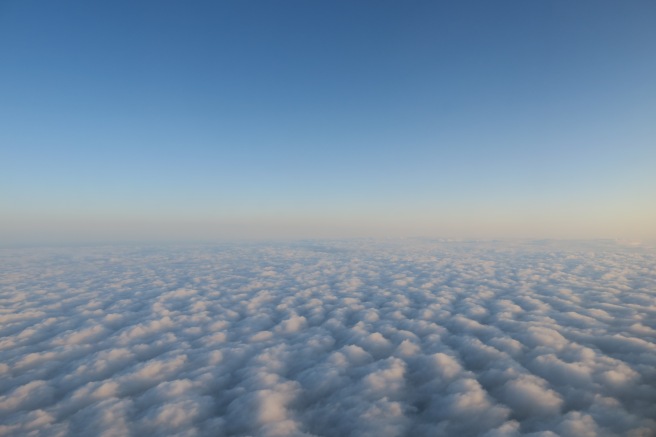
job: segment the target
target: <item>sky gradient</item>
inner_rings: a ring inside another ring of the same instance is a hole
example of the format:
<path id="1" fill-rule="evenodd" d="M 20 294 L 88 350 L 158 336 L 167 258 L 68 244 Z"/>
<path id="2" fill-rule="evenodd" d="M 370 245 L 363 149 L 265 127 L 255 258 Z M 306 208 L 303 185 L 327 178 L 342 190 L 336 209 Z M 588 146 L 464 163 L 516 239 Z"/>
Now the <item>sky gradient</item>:
<path id="1" fill-rule="evenodd" d="M 649 1 L 466 1 L 462 2 L 386 1 L 183 2 L 179 1 L 45 2 L 8 0 L 0 4 L 0 241 L 191 239 L 378 236 L 616 238 L 656 238 L 656 3 Z"/>

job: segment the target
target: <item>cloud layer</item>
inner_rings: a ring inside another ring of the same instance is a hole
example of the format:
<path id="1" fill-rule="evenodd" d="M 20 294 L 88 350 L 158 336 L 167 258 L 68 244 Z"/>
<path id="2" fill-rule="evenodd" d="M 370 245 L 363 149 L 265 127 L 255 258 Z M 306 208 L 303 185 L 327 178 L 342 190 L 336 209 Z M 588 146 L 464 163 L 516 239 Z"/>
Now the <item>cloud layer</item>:
<path id="1" fill-rule="evenodd" d="M 108 247 L 65 249 L 6 249 L 0 252 L 0 435 L 114 435 L 411 436 L 654 436 L 656 422 L 656 250 L 605 244 L 398 242 L 352 242 L 182 247 Z"/>

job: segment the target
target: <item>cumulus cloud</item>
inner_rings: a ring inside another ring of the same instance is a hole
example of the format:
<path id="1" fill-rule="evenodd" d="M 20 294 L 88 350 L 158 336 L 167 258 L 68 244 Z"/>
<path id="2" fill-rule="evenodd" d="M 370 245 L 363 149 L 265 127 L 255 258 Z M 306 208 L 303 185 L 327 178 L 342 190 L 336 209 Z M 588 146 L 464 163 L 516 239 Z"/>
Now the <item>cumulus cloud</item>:
<path id="1" fill-rule="evenodd" d="M 655 435 L 656 371 L 656 252 L 653 247 L 586 243 L 582 245 L 427 241 L 383 242 L 345 241 L 320 243 L 222 245 L 190 247 L 115 247 L 0 250 L 0 436 L 136 435 L 245 436 L 650 436 Z"/>

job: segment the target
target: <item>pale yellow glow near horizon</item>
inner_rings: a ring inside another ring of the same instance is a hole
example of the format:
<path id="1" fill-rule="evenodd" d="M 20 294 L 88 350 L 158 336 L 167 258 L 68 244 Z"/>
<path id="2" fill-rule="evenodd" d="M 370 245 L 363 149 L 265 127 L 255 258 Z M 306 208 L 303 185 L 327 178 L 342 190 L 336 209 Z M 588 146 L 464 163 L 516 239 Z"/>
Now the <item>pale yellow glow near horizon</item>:
<path id="1" fill-rule="evenodd" d="M 434 212 L 412 216 L 380 212 L 375 216 L 365 215 L 321 217 L 314 215 L 299 217 L 203 217 L 199 218 L 181 217 L 103 217 L 92 215 L 81 217 L 5 217 L 0 220 L 0 237 L 5 244 L 51 242 L 118 241 L 181 241 L 185 240 L 204 241 L 243 239 L 251 240 L 266 239 L 427 237 L 488 239 L 503 238 L 539 239 L 544 238 L 567 239 L 656 239 L 656 214 L 653 210 L 643 214 L 629 214 L 625 211 L 573 211 L 569 213 L 537 211 L 480 211 L 476 213 L 440 214 Z"/>

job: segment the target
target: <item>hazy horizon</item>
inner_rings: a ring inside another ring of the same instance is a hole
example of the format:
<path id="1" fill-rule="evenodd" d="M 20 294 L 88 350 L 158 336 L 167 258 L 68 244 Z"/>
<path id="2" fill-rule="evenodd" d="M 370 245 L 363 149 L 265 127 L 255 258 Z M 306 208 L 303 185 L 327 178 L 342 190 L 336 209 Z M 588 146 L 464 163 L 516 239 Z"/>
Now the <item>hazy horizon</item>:
<path id="1" fill-rule="evenodd" d="M 406 232 L 404 228 L 382 226 L 378 223 L 353 225 L 314 227 L 305 222 L 255 224 L 246 220 L 238 220 L 227 222 L 174 222 L 166 223 L 154 221 L 125 222 L 121 221 L 103 222 L 96 220 L 80 221 L 65 223 L 60 222 L 43 224 L 36 228 L 29 223 L 15 223 L 6 227 L 0 247 L 64 245 L 144 244 L 151 245 L 188 244 L 216 244 L 236 242 L 253 243 L 311 241 L 369 240 L 374 241 L 419 239 L 424 240 L 467 241 L 564 241 L 612 241 L 620 244 L 635 245 L 648 245 L 656 242 L 656 238 L 634 233 L 607 234 L 603 233 L 554 233 L 550 228 L 548 232 L 518 232 L 510 226 L 505 227 L 508 232 L 482 232 L 481 227 L 450 226 L 450 231 L 430 232 L 430 227 L 414 227 L 414 232 Z"/>

